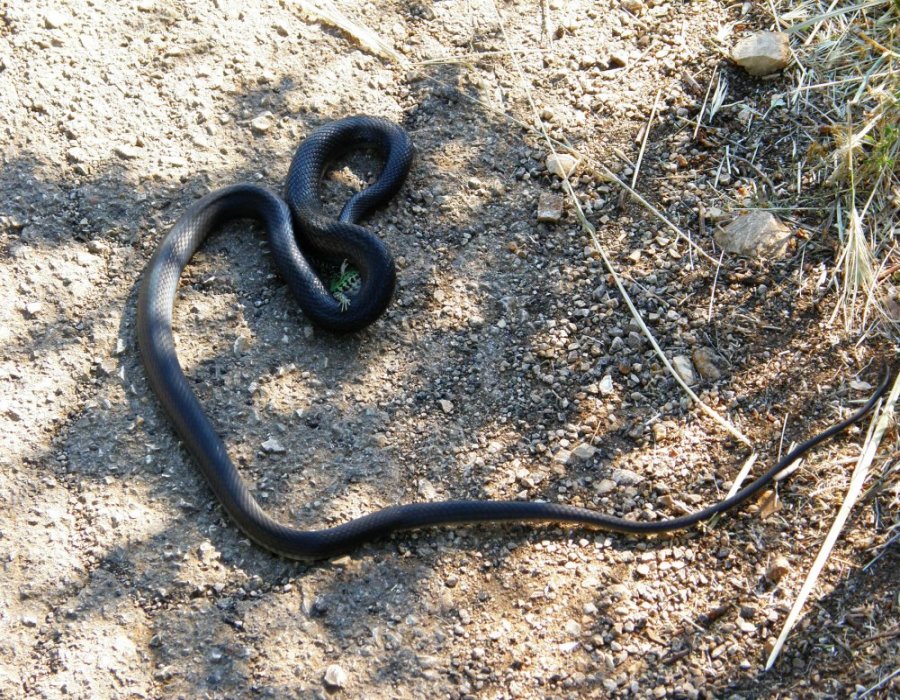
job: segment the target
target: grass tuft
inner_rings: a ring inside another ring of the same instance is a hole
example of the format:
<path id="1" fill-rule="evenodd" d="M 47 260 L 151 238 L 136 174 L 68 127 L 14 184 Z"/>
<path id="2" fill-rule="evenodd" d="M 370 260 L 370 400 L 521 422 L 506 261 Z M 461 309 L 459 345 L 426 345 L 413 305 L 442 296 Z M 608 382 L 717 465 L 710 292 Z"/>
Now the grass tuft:
<path id="1" fill-rule="evenodd" d="M 832 318 L 842 318 L 845 329 L 866 336 L 873 330 L 895 335 L 900 322 L 896 288 L 891 275 L 879 272 L 892 266 L 900 198 L 900 50 L 896 42 L 900 20 L 900 0 L 877 0 L 863 2 L 813 1 L 798 3 L 785 1 L 778 19 L 793 36 L 800 70 L 799 83 L 791 95 L 797 108 L 817 118 L 818 135 L 811 147 L 809 167 L 820 187 L 810 190 L 811 205 L 830 209 L 838 237 L 839 251 L 833 280 L 840 292 Z"/>

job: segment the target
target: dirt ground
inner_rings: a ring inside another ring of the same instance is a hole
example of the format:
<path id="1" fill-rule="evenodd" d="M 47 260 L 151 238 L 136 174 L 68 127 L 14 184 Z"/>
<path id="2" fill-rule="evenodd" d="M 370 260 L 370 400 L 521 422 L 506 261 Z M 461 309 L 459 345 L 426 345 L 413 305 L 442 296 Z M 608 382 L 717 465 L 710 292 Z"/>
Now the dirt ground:
<path id="1" fill-rule="evenodd" d="M 372 543 L 334 561 L 313 565 L 282 560 L 249 543 L 221 511 L 146 384 L 135 340 L 135 297 L 143 269 L 165 232 L 193 201 L 214 188 L 249 180 L 280 191 L 293 152 L 306 133 L 332 119 L 362 112 L 392 119 L 410 131 L 418 161 L 400 195 L 368 222 L 398 257 L 399 288 L 386 316 L 356 337 L 340 338 L 312 329 L 277 276 L 258 226 L 231 224 L 206 243 L 183 277 L 175 321 L 181 362 L 256 495 L 279 519 L 305 527 L 328 526 L 394 503 L 451 498 L 531 498 L 573 503 L 640 520 L 668 516 L 721 499 L 748 453 L 691 405 L 645 341 L 569 209 L 559 224 L 537 222 L 537 198 L 560 189 L 539 138 L 504 115 L 532 124 L 525 84 L 552 135 L 567 139 L 585 156 L 571 182 L 642 313 L 670 357 L 711 348 L 722 377 L 697 386 L 703 399 L 740 426 L 770 465 L 787 445 L 826 428 L 866 396 L 891 345 L 874 336 L 862 344 L 831 322 L 835 235 L 817 211 L 794 211 L 796 162 L 810 147 L 806 116 L 778 97 L 791 87 L 790 77 L 750 78 L 724 60 L 722 50 L 741 32 L 770 25 L 762 5 L 644 0 L 497 2 L 512 45 L 523 50 L 518 75 L 490 0 L 342 2 L 340 8 L 398 49 L 406 66 L 384 59 L 343 31 L 304 15 L 292 0 L 140 0 L 124 2 L 18 0 L 0 4 L 0 291 L 5 302 L 0 310 L 0 698 L 244 698 L 847 697 L 883 682 L 900 658 L 897 548 L 883 547 L 896 520 L 896 496 L 882 491 L 858 507 L 773 671 L 762 667 L 847 487 L 860 430 L 818 449 L 779 490 L 777 508 L 757 503 L 710 528 L 647 540 L 554 526 L 501 526 L 420 531 Z M 725 255 L 718 271 L 590 164 L 603 163 L 629 181 L 656 101 L 636 188 L 713 256 L 716 218 L 767 199 L 795 232 L 787 258 L 761 262 Z M 378 161 L 362 154 L 341 163 L 325 188 L 331 209 L 377 173 Z M 730 96 L 712 121 L 694 128 L 716 66 L 730 78 Z M 894 679 L 867 696 L 886 697 L 898 688 Z M 274 437 L 285 452 L 262 448 Z"/>

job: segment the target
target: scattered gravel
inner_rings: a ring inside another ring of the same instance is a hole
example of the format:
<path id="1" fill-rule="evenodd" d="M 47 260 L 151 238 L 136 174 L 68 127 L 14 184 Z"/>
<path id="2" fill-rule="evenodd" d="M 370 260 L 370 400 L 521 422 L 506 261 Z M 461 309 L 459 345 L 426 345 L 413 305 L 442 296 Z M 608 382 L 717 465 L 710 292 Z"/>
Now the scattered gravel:
<path id="1" fill-rule="evenodd" d="M 672 697 L 847 696 L 889 674 L 897 657 L 896 550 L 863 571 L 887 536 L 889 496 L 879 492 L 851 523 L 779 665 L 764 677 L 759 671 L 847 482 L 842 459 L 858 454 L 856 436 L 820 448 L 778 492 L 780 511 L 764 519 L 759 503 L 708 528 L 649 540 L 549 525 L 447 528 L 404 534 L 315 565 L 284 561 L 250 544 L 223 514 L 148 388 L 136 348 L 134 305 L 141 274 L 162 237 L 191 203 L 214 188 L 249 180 L 279 191 L 298 142 L 320 123 L 356 112 L 387 116 L 410 130 L 419 158 L 402 193 L 367 222 L 398 258 L 398 289 L 385 317 L 357 336 L 338 338 L 311 328 L 277 275 L 258 227 L 236 222 L 210 238 L 184 274 L 174 315 L 180 360 L 242 473 L 265 508 L 280 520 L 303 527 L 329 527 L 390 504 L 449 498 L 537 499 L 578 505 L 643 522 L 678 515 L 722 498 L 747 455 L 694 408 L 655 355 L 564 201 L 544 143 L 495 111 L 534 121 L 492 10 L 462 1 L 336 4 L 392 44 L 416 70 L 385 62 L 346 33 L 300 15 L 296 3 L 37 1 L 0 6 L 0 107 L 5 127 L 0 180 L 0 286 L 7 303 L 0 313 L 0 555 L 6 584 L 0 595 L 0 697 L 64 697 Z M 782 445 L 818 432 L 867 392 L 848 383 L 881 352 L 876 343 L 857 347 L 829 326 L 833 255 L 825 224 L 801 212 L 790 220 L 794 238 L 785 258 L 724 257 L 720 268 L 710 264 L 591 165 L 600 161 L 630 183 L 657 93 L 658 102 L 635 188 L 712 255 L 716 229 L 735 208 L 763 209 L 758 193 L 789 203 L 798 181 L 792 154 L 811 153 L 802 118 L 783 96 L 796 85 L 790 76 L 760 82 L 731 65 L 711 42 L 723 26 L 766 27 L 762 14 L 710 3 L 548 1 L 500 8 L 547 130 L 583 155 L 568 181 L 668 357 L 693 358 L 702 400 L 741 424 L 769 465 Z M 329 212 L 378 174 L 375 157 L 353 153 L 323 183 Z M 730 78 L 731 92 L 718 113 L 695 128 L 714 67 Z M 779 578 L 772 567 L 782 556 L 791 564 Z"/>

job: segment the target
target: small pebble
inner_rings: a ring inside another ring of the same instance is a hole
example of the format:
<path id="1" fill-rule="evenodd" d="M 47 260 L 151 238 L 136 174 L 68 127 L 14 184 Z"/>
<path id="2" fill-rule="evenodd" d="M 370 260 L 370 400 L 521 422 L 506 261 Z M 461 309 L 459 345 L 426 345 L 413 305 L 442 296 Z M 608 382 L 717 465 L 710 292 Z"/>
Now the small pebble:
<path id="1" fill-rule="evenodd" d="M 141 152 L 136 146 L 130 145 L 119 145 L 114 148 L 114 153 L 123 159 L 130 160 L 138 158 Z"/>
<path id="2" fill-rule="evenodd" d="M 433 501 L 437 499 L 438 493 L 436 489 L 432 483 L 426 479 L 420 479 L 418 486 L 418 495 L 426 501 Z"/>
<path id="3" fill-rule="evenodd" d="M 275 118 L 271 111 L 264 111 L 251 121 L 250 124 L 252 131 L 259 133 L 266 133 L 274 124 Z"/>
<path id="4" fill-rule="evenodd" d="M 568 635 L 574 637 L 580 636 L 582 632 L 582 628 L 581 624 L 574 620 L 570 620 L 565 623 L 564 629 Z"/>
<path id="5" fill-rule="evenodd" d="M 598 384 L 599 393 L 603 396 L 608 396 L 612 393 L 614 389 L 614 385 L 613 380 L 611 375 L 607 374 L 601 380 Z"/>
<path id="6" fill-rule="evenodd" d="M 667 425 L 661 422 L 657 422 L 652 425 L 652 432 L 654 441 L 659 442 L 665 439 L 668 433 Z"/>
<path id="7" fill-rule="evenodd" d="M 42 303 L 38 302 L 30 302 L 25 305 L 25 314 L 27 318 L 34 319 L 39 315 L 43 308 Z"/>
<path id="8" fill-rule="evenodd" d="M 716 364 L 719 358 L 715 352 L 711 348 L 705 347 L 698 347 L 692 353 L 692 357 L 693 363 L 701 377 L 707 381 L 717 381 L 722 377 L 722 373 Z"/>
<path id="9" fill-rule="evenodd" d="M 286 450 L 284 446 L 274 437 L 270 437 L 269 439 L 262 443 L 262 448 L 264 452 L 271 453 L 284 453 Z"/>
<path id="10" fill-rule="evenodd" d="M 675 370 L 683 381 L 689 386 L 693 386 L 697 384 L 697 377 L 692 363 L 690 358 L 684 355 L 679 355 L 672 358 L 671 362 Z"/>
<path id="11" fill-rule="evenodd" d="M 330 664 L 327 668 L 324 675 L 324 682 L 327 687 L 337 689 L 344 688 L 348 680 L 348 674 L 342 667 L 337 664 Z"/>
<path id="12" fill-rule="evenodd" d="M 597 452 L 596 448 L 586 443 L 581 443 L 574 448 L 571 453 L 573 457 L 579 461 L 586 461 L 591 459 Z"/>
<path id="13" fill-rule="evenodd" d="M 574 462 L 572 452 L 566 449 L 560 449 L 553 457 L 553 461 L 559 464 L 564 465 L 568 465 Z"/>
<path id="14" fill-rule="evenodd" d="M 786 557 L 779 555 L 772 560 L 767 567 L 766 576 L 772 583 L 778 583 L 784 576 L 790 572 L 791 568 L 789 560 Z"/>
<path id="15" fill-rule="evenodd" d="M 247 336 L 242 334 L 235 339 L 233 346 L 233 354 L 236 356 L 240 356 L 246 353 L 250 346 L 250 340 Z"/>
<path id="16" fill-rule="evenodd" d="M 599 495 L 603 495 L 613 492 L 617 487 L 617 483 L 610 479 L 603 479 L 598 482 L 595 482 L 594 490 Z"/>
<path id="17" fill-rule="evenodd" d="M 89 252 L 93 254 L 98 255 L 108 252 L 108 246 L 103 242 L 99 240 L 92 239 L 87 242 L 87 248 Z"/>
<path id="18" fill-rule="evenodd" d="M 564 207 L 564 200 L 562 196 L 554 193 L 549 193 L 545 192 L 540 195 L 538 203 L 537 214 L 537 218 L 538 222 L 555 224 L 559 222 L 563 215 Z"/>
<path id="19" fill-rule="evenodd" d="M 628 63 L 629 59 L 628 52 L 623 49 L 614 49 L 609 53 L 610 65 L 613 67 L 625 67 Z"/>
<path id="20" fill-rule="evenodd" d="M 552 154 L 548 156 L 545 163 L 548 171 L 560 178 L 566 178 L 573 173 L 578 163 L 578 159 L 569 154 L 561 153 L 559 154 Z"/>
<path id="21" fill-rule="evenodd" d="M 67 23 L 68 19 L 65 15 L 57 11 L 50 10 L 44 16 L 44 25 L 46 29 L 58 29 Z"/>
<path id="22" fill-rule="evenodd" d="M 634 485 L 644 480 L 644 477 L 637 473 L 631 470 L 622 468 L 615 468 L 611 475 L 612 480 L 619 486 L 625 486 Z"/>
<path id="23" fill-rule="evenodd" d="M 83 163 L 89 161 L 90 157 L 88 153 L 85 149 L 76 146 L 70 148 L 66 151 L 67 159 L 73 163 Z"/>

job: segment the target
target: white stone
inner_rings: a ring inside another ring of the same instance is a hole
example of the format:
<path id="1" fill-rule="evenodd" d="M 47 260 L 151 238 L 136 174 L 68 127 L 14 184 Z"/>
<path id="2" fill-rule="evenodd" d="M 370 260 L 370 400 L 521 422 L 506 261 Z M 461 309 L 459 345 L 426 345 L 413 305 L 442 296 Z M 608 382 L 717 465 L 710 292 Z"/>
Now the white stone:
<path id="1" fill-rule="evenodd" d="M 601 395 L 606 396 L 611 395 L 614 389 L 614 385 L 613 380 L 611 375 L 607 374 L 601 380 L 598 385 L 599 391 Z"/>
<path id="2" fill-rule="evenodd" d="M 582 461 L 586 461 L 592 458 L 596 453 L 596 448 L 586 443 L 581 443 L 572 450 L 572 456 L 578 460 Z"/>
<path id="3" fill-rule="evenodd" d="M 246 353 L 250 346 L 250 339 L 246 335 L 242 334 L 237 336 L 233 344 L 233 354 L 236 356 L 240 356 Z"/>
<path id="4" fill-rule="evenodd" d="M 693 386 L 697 383 L 697 379 L 691 359 L 689 357 L 682 355 L 672 357 L 672 364 L 674 368 L 683 381 L 689 386 Z"/>
<path id="5" fill-rule="evenodd" d="M 559 464 L 566 465 L 572 464 L 573 459 L 572 454 L 569 450 L 565 449 L 560 449 L 553 457 L 553 461 Z"/>
<path id="6" fill-rule="evenodd" d="M 644 480 L 644 477 L 637 473 L 631 470 L 622 468 L 615 468 L 612 473 L 611 478 L 617 485 L 624 486 L 634 485 Z"/>
<path id="7" fill-rule="evenodd" d="M 43 308 L 42 302 L 30 302 L 25 305 L 25 313 L 28 318 L 35 318 L 39 315 Z"/>
<path id="8" fill-rule="evenodd" d="M 420 479 L 418 486 L 418 495 L 427 501 L 431 501 L 436 500 L 438 496 L 438 492 L 431 482 L 426 479 Z"/>
<path id="9" fill-rule="evenodd" d="M 546 167 L 549 172 L 561 178 L 566 178 L 573 173 L 578 163 L 578 159 L 569 154 L 563 153 L 558 154 L 550 154 L 546 160 Z"/>
<path id="10" fill-rule="evenodd" d="M 342 667 L 337 664 L 332 664 L 327 667 L 324 676 L 325 685 L 331 688 L 343 688 L 346 684 L 348 680 L 348 674 Z"/>
<path id="11" fill-rule="evenodd" d="M 785 68 L 791 61 L 791 53 L 788 35 L 781 32 L 772 32 L 767 31 L 756 33 L 739 41 L 732 49 L 732 60 L 742 67 L 750 74 L 756 76 L 764 76 Z"/>
<path id="12" fill-rule="evenodd" d="M 270 453 L 283 453 L 286 451 L 283 445 L 274 437 L 270 437 L 269 439 L 262 443 L 262 448 L 265 452 Z"/>
<path id="13" fill-rule="evenodd" d="M 250 124 L 251 128 L 254 132 L 263 133 L 267 131 L 273 126 L 275 119 L 271 111 L 264 111 L 251 121 Z"/>
<path id="14" fill-rule="evenodd" d="M 596 483 L 594 487 L 595 490 L 598 495 L 604 495 L 610 493 L 615 490 L 617 486 L 616 482 L 610 479 L 603 479 Z"/>
<path id="15" fill-rule="evenodd" d="M 58 29 L 68 22 L 68 17 L 62 13 L 54 10 L 50 10 L 44 14 L 44 26 L 48 29 Z"/>
<path id="16" fill-rule="evenodd" d="M 90 158 L 90 157 L 87 151 L 80 147 L 76 146 L 68 149 L 66 153 L 69 161 L 75 163 L 80 163 L 87 162 Z"/>
<path id="17" fill-rule="evenodd" d="M 135 145 L 122 144 L 115 147 L 114 150 L 115 154 L 124 159 L 129 159 L 129 160 L 138 158 L 141 152 Z"/>

